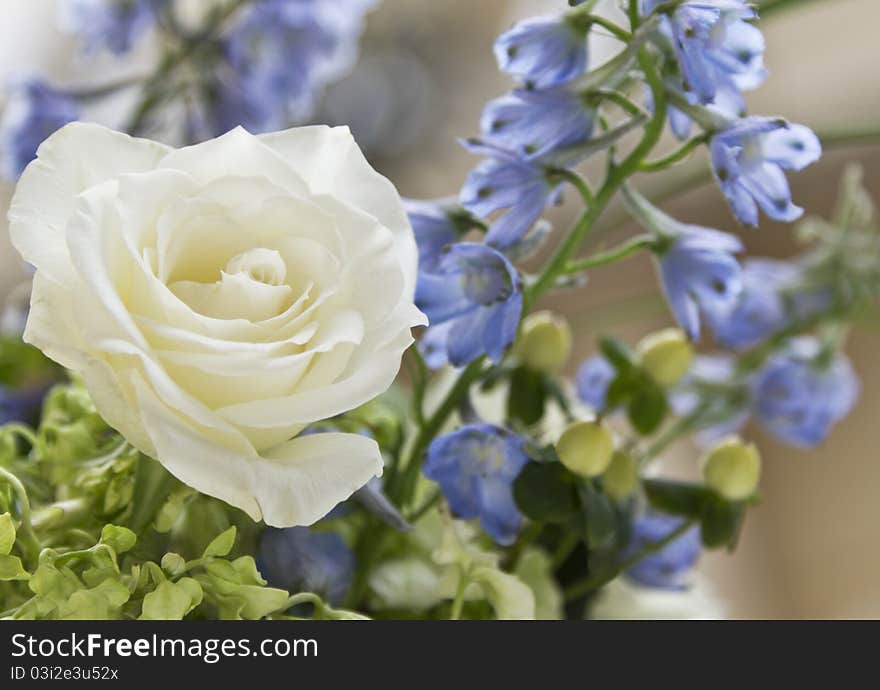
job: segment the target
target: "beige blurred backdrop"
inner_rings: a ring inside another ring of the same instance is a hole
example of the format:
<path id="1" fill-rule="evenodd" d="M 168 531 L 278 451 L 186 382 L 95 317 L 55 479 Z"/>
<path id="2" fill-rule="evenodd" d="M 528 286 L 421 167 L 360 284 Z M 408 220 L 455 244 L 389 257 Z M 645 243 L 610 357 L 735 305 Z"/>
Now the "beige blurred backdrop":
<path id="1" fill-rule="evenodd" d="M 880 618 L 880 462 L 876 450 L 880 437 L 880 371 L 873 369 L 880 338 L 875 332 L 856 331 L 848 348 L 863 382 L 861 404 L 820 449 L 809 453 L 784 447 L 753 426 L 747 432 L 761 447 L 765 462 L 761 507 L 751 510 L 737 553 L 707 555 L 700 566 L 713 580 L 731 618 Z M 510 82 L 497 72 L 491 50 L 492 38 L 518 18 L 563 9 L 566 0 L 385 0 L 370 17 L 361 61 L 352 75 L 330 89 L 317 120 L 349 124 L 378 167 L 394 181 L 406 197 L 454 196 L 475 160 L 454 143 L 456 138 L 476 134 L 483 102 L 509 89 Z M 752 113 L 784 115 L 826 134 L 880 130 L 880 48 L 876 36 L 880 5 L 876 0 L 804 0 L 762 22 L 768 45 L 766 60 L 772 74 L 762 89 L 749 96 Z M 576 329 L 577 345 L 571 368 L 594 351 L 596 335 L 611 332 L 631 339 L 670 322 L 667 310 L 656 298 L 658 286 L 649 260 L 640 258 L 591 275 L 588 286 L 553 298 L 547 304 L 567 314 Z M 55 29 L 54 0 L 3 0 L 0 30 L 0 79 L 24 72 L 44 74 L 71 83 L 137 69 L 151 59 L 152 47 L 145 45 L 125 64 L 77 59 L 73 43 Z M 739 232 L 716 187 L 691 181 L 707 168 L 705 159 L 697 157 L 670 174 L 637 181 L 642 190 L 665 196 L 665 207 L 680 219 L 739 233 L 753 254 L 783 257 L 796 250 L 793 227 L 763 222 L 760 231 Z M 829 151 L 820 163 L 791 178 L 795 201 L 813 214 L 830 215 L 843 165 L 850 160 L 862 163 L 871 193 L 880 201 L 880 148 L 868 139 Z M 24 276 L 4 233 L 0 231 L 0 293 L 4 294 Z M 633 233 L 619 208 L 612 208 L 604 219 L 597 248 Z M 684 445 L 669 454 L 669 472 L 693 474 L 698 452 Z M 549 215 L 559 230 L 574 220 L 577 206 L 565 204 Z M 592 46 L 594 62 L 604 60 L 614 42 L 599 38 Z M 112 125 L 114 112 L 97 113 L 93 117 Z M 213 0 L 185 0 L 198 11 Z M 8 203 L 9 188 L 0 188 L 0 205 Z M 614 13 L 614 2 L 604 2 L 603 11 Z"/>

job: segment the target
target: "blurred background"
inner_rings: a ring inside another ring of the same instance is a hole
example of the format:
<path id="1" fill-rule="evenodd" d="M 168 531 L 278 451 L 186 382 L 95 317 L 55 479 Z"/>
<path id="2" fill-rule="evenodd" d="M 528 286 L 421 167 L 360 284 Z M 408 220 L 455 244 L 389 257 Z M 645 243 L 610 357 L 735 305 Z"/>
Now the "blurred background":
<path id="1" fill-rule="evenodd" d="M 713 583 L 728 616 L 738 618 L 880 618 L 880 429 L 880 371 L 873 366 L 880 341 L 879 332 L 856 330 L 848 347 L 863 384 L 861 403 L 818 450 L 807 452 L 781 446 L 755 427 L 746 431 L 764 453 L 763 504 L 751 511 L 737 553 L 705 556 L 701 568 Z M 483 103 L 507 90 L 511 82 L 497 71 L 491 48 L 495 36 L 522 17 L 561 10 L 565 0 L 383 0 L 368 16 L 358 62 L 350 74 L 329 86 L 310 121 L 349 125 L 376 167 L 393 181 L 404 196 L 424 199 L 454 195 L 476 160 L 455 143 L 457 138 L 476 134 Z M 748 94 L 752 113 L 783 114 L 834 140 L 821 161 L 791 178 L 795 201 L 811 214 L 831 215 L 843 166 L 850 160 L 862 164 L 868 189 L 880 200 L 880 86 L 875 69 L 880 68 L 880 46 L 875 39 L 880 7 L 876 0 L 793 0 L 761 24 L 767 39 L 766 62 L 772 74 L 761 90 Z M 122 59 L 109 53 L 84 55 L 76 39 L 59 29 L 57 0 L 4 0 L 0 37 L 0 81 L 36 74 L 71 87 L 125 77 L 150 68 L 157 58 L 158 48 L 147 39 Z M 595 350 L 596 336 L 612 332 L 631 341 L 671 322 L 646 256 L 591 275 L 589 285 L 554 296 L 547 305 L 568 315 L 577 336 L 571 369 Z M 701 153 L 669 174 L 638 179 L 637 184 L 681 220 L 738 233 L 754 255 L 785 257 L 797 250 L 793 227 L 764 221 L 759 232 L 738 229 L 716 187 L 709 183 L 707 164 Z M 0 296 L 12 296 L 27 276 L 0 225 Z M 616 243 L 634 230 L 616 206 L 606 214 L 594 248 Z M 113 126 L 129 103 L 124 93 L 97 106 L 83 116 Z M 686 475 L 696 472 L 696 450 L 681 446 L 670 453 L 666 471 Z M 560 229 L 573 222 L 579 206 L 564 203 L 548 217 Z M 598 39 L 591 46 L 594 64 L 609 56 L 614 42 Z M 202 13 L 214 0 L 177 0 L 185 13 Z M 0 210 L 7 206 L 13 183 L 1 181 Z M 614 13 L 612 1 L 603 10 Z"/>

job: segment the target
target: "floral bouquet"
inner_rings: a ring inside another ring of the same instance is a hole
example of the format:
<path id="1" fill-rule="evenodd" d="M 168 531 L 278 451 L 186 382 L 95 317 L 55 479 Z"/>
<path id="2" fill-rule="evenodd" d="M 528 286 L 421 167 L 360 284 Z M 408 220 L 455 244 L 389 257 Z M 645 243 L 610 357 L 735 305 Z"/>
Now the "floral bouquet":
<path id="1" fill-rule="evenodd" d="M 352 67 L 369 0 L 226 0 L 192 18 L 173 0 L 73 0 L 63 3 L 65 25 L 93 52 L 128 53 L 149 33 L 158 36 L 162 54 L 148 74 L 83 89 L 66 89 L 35 78 L 14 83 L 0 127 L 5 171 L 19 178 L 8 214 L 11 243 L 34 270 L 22 330 L 7 327 L 1 351 L 5 423 L 0 429 L 0 619 L 531 619 L 723 615 L 692 571 L 703 549 L 733 549 L 749 508 L 759 501 L 760 451 L 741 433 L 750 418 L 786 444 L 815 447 L 856 403 L 860 384 L 843 350 L 850 327 L 876 316 L 880 263 L 876 213 L 854 167 L 846 173 L 833 219 L 806 218 L 797 228 L 804 248 L 792 259 L 744 258 L 738 236 L 666 214 L 639 183 L 705 151 L 720 194 L 743 227 L 802 218 L 785 176 L 820 159 L 823 137 L 780 116 L 747 115 L 744 95 L 767 77 L 758 14 L 775 12 L 786 0 L 755 6 L 743 0 L 650 0 L 559 2 L 558 14 L 520 20 L 493 44 L 498 67 L 513 79 L 512 91 L 486 103 L 478 136 L 461 142 L 479 161 L 452 198 L 402 201 L 393 182 L 375 171 L 346 127 L 286 126 L 312 117 L 321 89 Z M 606 332 L 571 381 L 565 377 L 574 337 L 565 317 L 546 309 L 545 296 L 582 285 L 589 274 L 646 253 L 653 257 L 659 287 L 676 325 L 629 343 Z M 114 129 L 83 120 L 86 104 L 124 92 L 136 96 Z M 682 437 L 695 441 L 693 477 L 684 482 L 667 474 L 659 460 Z M 619 200 L 642 231 L 615 239 L 599 220 Z M 541 216 L 566 193 L 581 205 L 577 222 L 554 230 Z M 591 43 L 598 34 L 616 43 L 609 60 L 591 59 Z"/>

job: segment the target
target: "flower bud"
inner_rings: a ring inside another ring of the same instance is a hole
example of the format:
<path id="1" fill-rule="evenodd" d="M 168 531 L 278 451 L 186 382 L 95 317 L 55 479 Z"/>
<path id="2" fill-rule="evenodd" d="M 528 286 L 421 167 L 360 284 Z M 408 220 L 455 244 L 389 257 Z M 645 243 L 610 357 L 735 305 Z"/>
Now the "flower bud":
<path id="1" fill-rule="evenodd" d="M 624 451 L 615 451 L 613 455 L 609 466 L 601 478 L 605 492 L 611 497 L 618 500 L 625 498 L 633 493 L 638 485 L 639 477 L 637 463 L 631 454 Z"/>
<path id="2" fill-rule="evenodd" d="M 754 444 L 746 444 L 738 437 L 732 437 L 722 441 L 707 454 L 703 463 L 703 476 L 706 484 L 724 498 L 731 501 L 743 500 L 752 496 L 757 488 L 760 479 L 761 467 L 760 455 Z"/>
<path id="3" fill-rule="evenodd" d="M 613 453 L 613 436 L 608 427 L 597 421 L 592 422 L 577 422 L 570 425 L 562 434 L 556 444 L 556 452 L 563 465 L 576 474 L 586 477 L 595 477 L 605 472 L 611 462 Z"/>
<path id="4" fill-rule="evenodd" d="M 650 334 L 642 339 L 637 346 L 637 351 L 643 368 L 662 386 L 671 386 L 678 382 L 690 368 L 693 356 L 693 348 L 683 332 L 679 329 L 669 328 Z"/>
<path id="5" fill-rule="evenodd" d="M 540 311 L 529 315 L 524 320 L 521 335 L 516 346 L 516 353 L 526 366 L 536 371 L 552 373 L 559 371 L 566 363 L 570 355 L 572 347 L 572 336 L 570 326 L 564 318 L 548 311 Z"/>

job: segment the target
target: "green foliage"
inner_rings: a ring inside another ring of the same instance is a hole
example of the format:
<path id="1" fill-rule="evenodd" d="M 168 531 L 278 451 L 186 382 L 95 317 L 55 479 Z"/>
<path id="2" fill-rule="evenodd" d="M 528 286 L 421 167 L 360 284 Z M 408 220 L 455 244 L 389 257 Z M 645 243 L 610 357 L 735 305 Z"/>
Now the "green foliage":
<path id="1" fill-rule="evenodd" d="M 601 352 L 616 370 L 616 376 L 609 386 L 607 394 L 607 404 L 609 408 L 624 407 L 630 422 L 635 430 L 642 435 L 649 435 L 658 429 L 668 413 L 669 409 L 665 390 L 639 363 L 633 351 L 625 344 L 613 338 L 603 338 L 600 343 Z"/>

